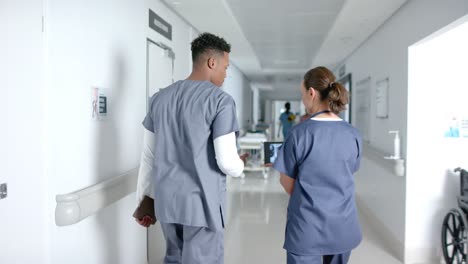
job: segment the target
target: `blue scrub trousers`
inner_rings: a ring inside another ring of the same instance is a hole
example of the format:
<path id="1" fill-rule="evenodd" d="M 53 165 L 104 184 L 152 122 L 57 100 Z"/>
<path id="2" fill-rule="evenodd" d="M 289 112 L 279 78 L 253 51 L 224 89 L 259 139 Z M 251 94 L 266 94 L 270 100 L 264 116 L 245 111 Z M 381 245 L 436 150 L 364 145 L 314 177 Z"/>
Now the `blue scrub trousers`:
<path id="1" fill-rule="evenodd" d="M 350 256 L 352 252 L 341 253 L 343 254 L 331 255 L 319 256 L 297 255 L 290 252 L 287 252 L 287 264 L 347 264 Z"/>
<path id="2" fill-rule="evenodd" d="M 166 255 L 164 259 L 164 264 L 224 264 L 224 230 L 214 230 L 204 227 L 185 226 L 180 224 L 174 224 L 160 223 L 166 242 Z"/>

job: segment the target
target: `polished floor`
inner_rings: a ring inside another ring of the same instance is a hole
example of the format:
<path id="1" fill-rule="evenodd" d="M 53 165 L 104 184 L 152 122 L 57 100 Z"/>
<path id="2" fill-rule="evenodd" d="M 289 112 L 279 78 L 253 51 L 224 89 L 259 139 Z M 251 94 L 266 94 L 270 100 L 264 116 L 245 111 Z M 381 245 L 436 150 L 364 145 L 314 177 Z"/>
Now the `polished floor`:
<path id="1" fill-rule="evenodd" d="M 282 189 L 279 183 L 279 175 L 272 170 L 268 179 L 264 180 L 260 173 L 246 173 L 246 178 L 229 178 L 227 203 L 228 211 L 225 238 L 225 264 L 282 264 L 286 263 L 286 254 L 282 248 L 283 242 L 288 196 Z M 379 240 L 374 231 L 370 228 L 365 218 L 360 218 L 364 236 L 364 240 L 358 248 L 353 251 L 349 264 L 402 264 L 387 251 Z"/>

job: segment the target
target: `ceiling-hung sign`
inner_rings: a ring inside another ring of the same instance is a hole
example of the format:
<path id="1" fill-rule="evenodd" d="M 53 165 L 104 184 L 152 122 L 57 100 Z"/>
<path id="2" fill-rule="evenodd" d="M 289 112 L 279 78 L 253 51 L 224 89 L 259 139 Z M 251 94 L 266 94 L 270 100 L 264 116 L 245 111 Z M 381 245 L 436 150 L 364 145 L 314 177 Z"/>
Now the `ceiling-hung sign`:
<path id="1" fill-rule="evenodd" d="M 170 40 L 172 40 L 172 25 L 159 16 L 153 11 L 149 8 L 149 27 L 151 28 L 162 35 Z"/>

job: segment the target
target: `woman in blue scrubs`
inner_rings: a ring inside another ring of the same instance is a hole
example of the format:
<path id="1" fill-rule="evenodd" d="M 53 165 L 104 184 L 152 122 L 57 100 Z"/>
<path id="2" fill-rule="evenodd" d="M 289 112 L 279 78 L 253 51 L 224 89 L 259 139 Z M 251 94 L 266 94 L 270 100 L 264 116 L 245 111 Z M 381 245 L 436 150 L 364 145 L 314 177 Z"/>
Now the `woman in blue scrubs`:
<path id="1" fill-rule="evenodd" d="M 287 251 L 287 264 L 343 264 L 347 263 L 352 250 L 358 246 L 362 238 L 355 202 L 355 192 L 353 175 L 359 168 L 362 146 L 362 140 L 358 131 L 348 123 L 339 118 L 338 113 L 346 108 L 348 101 L 348 92 L 343 86 L 335 81 L 335 77 L 331 71 L 324 67 L 317 67 L 307 72 L 301 85 L 302 100 L 310 116 L 309 120 L 304 121 L 291 129 L 280 150 L 273 167 L 281 173 L 280 181 L 285 190 L 290 196 L 288 208 L 286 230 L 284 247 Z"/>

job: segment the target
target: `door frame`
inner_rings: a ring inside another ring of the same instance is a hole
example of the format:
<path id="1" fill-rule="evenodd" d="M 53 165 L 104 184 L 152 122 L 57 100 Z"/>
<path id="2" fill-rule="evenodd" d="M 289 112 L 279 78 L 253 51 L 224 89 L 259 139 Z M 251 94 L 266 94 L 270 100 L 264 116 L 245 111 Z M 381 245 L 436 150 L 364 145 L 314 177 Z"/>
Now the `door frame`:
<path id="1" fill-rule="evenodd" d="M 175 53 L 172 49 L 172 48 L 168 46 L 161 42 L 156 42 L 149 38 L 147 38 L 146 41 L 146 110 L 148 113 L 149 107 L 149 100 L 151 95 L 149 93 L 150 89 L 149 85 L 150 79 L 149 80 L 150 71 L 149 67 L 150 61 L 149 55 L 150 47 L 151 45 L 155 45 L 165 50 L 167 54 L 168 57 L 171 58 L 172 62 L 172 83 L 174 83 L 174 73 L 175 57 Z"/>

